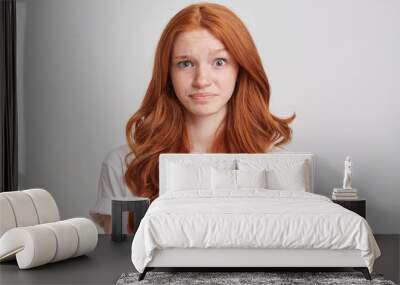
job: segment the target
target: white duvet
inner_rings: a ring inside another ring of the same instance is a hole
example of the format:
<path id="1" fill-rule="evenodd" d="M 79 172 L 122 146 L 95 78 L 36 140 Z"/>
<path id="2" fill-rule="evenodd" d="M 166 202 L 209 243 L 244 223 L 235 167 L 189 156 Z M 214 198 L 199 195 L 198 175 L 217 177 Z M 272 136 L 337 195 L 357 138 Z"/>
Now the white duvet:
<path id="1" fill-rule="evenodd" d="M 132 261 L 137 271 L 142 272 L 148 263 L 152 260 L 154 249 L 175 248 L 273 248 L 358 249 L 370 272 L 372 271 L 374 260 L 380 256 L 380 252 L 369 226 L 365 219 L 354 213 L 334 203 L 325 196 L 306 192 L 257 189 L 242 189 L 238 191 L 220 191 L 211 193 L 194 191 L 183 191 L 167 193 L 154 200 L 140 224 L 132 244 Z"/>

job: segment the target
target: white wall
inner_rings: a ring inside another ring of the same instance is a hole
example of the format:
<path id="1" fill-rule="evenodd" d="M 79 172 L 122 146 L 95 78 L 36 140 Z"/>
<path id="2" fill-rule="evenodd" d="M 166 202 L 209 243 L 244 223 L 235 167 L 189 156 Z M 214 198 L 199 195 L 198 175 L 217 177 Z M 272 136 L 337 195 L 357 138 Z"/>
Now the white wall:
<path id="1" fill-rule="evenodd" d="M 400 180 L 398 176 L 400 156 L 396 146 L 400 145 L 400 122 L 398 114 L 400 83 L 394 79 L 400 70 L 400 37 L 400 2 L 394 0 L 380 1 L 303 1 L 222 1 L 242 18 L 252 33 L 266 68 L 272 88 L 271 109 L 276 115 L 289 116 L 294 110 L 298 116 L 293 126 L 295 140 L 286 148 L 291 151 L 311 151 L 317 155 L 318 171 L 316 179 L 316 192 L 329 196 L 332 188 L 340 186 L 343 175 L 343 162 L 346 155 L 352 156 L 354 185 L 367 200 L 367 216 L 375 233 L 400 233 Z M 127 120 L 139 106 L 150 78 L 155 47 L 164 25 L 177 11 L 194 1 L 124 1 L 88 0 L 82 1 L 34 0 L 17 2 L 18 22 L 18 57 L 20 124 L 20 166 L 21 188 L 42 187 L 49 190 L 56 198 L 63 218 L 88 215 L 88 211 L 95 201 L 101 161 L 107 152 L 114 147 L 125 143 L 124 130 Z"/>

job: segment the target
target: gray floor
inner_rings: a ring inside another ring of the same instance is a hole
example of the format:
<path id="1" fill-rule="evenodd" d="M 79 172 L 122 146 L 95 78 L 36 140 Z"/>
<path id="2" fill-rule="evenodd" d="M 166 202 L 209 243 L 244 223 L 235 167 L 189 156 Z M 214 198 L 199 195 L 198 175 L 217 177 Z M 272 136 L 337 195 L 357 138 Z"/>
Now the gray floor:
<path id="1" fill-rule="evenodd" d="M 95 251 L 86 256 L 84 256 L 27 270 L 19 270 L 15 262 L 9 262 L 0 264 L 0 285 L 11 284 L 115 284 L 121 274 L 125 272 L 130 272 L 135 271 L 130 259 L 130 253 L 131 239 L 118 243 L 112 242 L 110 236 L 99 235 L 99 243 Z M 382 252 L 382 256 L 375 262 L 374 272 L 380 273 L 384 274 L 385 278 L 393 281 L 399 284 L 400 272 L 400 235 L 375 235 L 376 239 Z"/>
<path id="2" fill-rule="evenodd" d="M 86 256 L 82 256 L 75 258 L 62 261 L 27 270 L 19 270 L 16 262 L 9 262 L 0 264 L 0 285 L 11 284 L 115 284 L 121 274 L 125 272 L 135 271 L 130 258 L 131 244 L 130 240 L 118 243 L 111 241 L 110 235 L 99 235 L 99 241 L 95 250 Z"/>
<path id="3" fill-rule="evenodd" d="M 397 284 L 400 284 L 400 235 L 374 235 L 381 251 L 381 256 L 376 261 L 374 267 L 374 271 L 376 270 L 377 273 L 382 273 L 386 279 L 391 280 Z"/>

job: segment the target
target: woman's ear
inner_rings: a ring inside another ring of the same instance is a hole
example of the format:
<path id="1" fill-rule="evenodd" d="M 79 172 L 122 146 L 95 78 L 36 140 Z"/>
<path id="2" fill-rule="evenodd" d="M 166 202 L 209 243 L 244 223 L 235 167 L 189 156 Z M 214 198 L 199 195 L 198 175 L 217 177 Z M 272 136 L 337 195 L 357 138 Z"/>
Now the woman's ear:
<path id="1" fill-rule="evenodd" d="M 172 97 L 176 97 L 174 89 L 171 78 L 170 77 L 169 75 L 168 77 L 166 87 L 168 95 Z"/>

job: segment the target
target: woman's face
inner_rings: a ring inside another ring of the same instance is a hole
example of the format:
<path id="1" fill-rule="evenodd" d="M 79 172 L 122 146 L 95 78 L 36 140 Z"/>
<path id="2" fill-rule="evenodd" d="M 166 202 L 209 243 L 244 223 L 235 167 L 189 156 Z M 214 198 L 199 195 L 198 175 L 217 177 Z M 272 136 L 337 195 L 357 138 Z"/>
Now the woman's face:
<path id="1" fill-rule="evenodd" d="M 172 53 L 170 72 L 173 86 L 176 94 L 179 100 L 190 114 L 197 116 L 202 116 L 216 114 L 220 112 L 226 112 L 226 105 L 233 93 L 238 72 L 238 64 L 225 48 L 221 41 L 216 38 L 206 29 L 201 29 L 188 32 L 183 32 L 178 35 L 175 41 Z"/>

